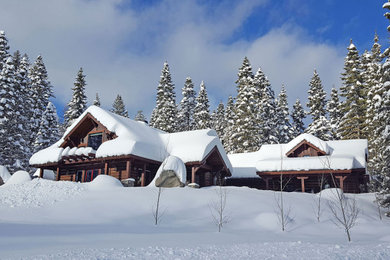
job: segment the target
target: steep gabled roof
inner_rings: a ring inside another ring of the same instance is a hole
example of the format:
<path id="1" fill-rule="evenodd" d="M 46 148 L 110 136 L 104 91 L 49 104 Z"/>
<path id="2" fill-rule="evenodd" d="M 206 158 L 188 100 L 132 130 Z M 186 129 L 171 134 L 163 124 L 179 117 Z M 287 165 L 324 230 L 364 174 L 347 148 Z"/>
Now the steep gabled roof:
<path id="1" fill-rule="evenodd" d="M 230 172 L 232 172 L 232 168 L 227 156 L 215 131 L 210 129 L 173 133 L 172 134 L 150 127 L 146 123 L 132 120 L 115 114 L 96 106 L 91 106 L 66 130 L 62 138 L 56 143 L 48 148 L 42 150 L 33 155 L 30 160 L 30 164 L 37 165 L 56 162 L 60 161 L 63 150 L 63 146 L 65 140 L 86 118 L 90 117 L 102 124 L 105 128 L 116 136 L 116 138 L 102 143 L 95 153 L 96 158 L 100 158 L 125 155 L 133 155 L 152 160 L 161 162 L 169 155 L 173 155 L 179 157 L 184 163 L 191 162 L 201 162 L 216 147 L 223 160 Z"/>
<path id="2" fill-rule="evenodd" d="M 287 150 L 286 154 L 285 154 L 287 157 L 304 144 L 306 144 L 310 146 L 322 155 L 325 155 L 329 153 L 329 148 L 326 142 L 310 134 L 303 133 L 298 136 L 285 145 L 285 150 Z"/>

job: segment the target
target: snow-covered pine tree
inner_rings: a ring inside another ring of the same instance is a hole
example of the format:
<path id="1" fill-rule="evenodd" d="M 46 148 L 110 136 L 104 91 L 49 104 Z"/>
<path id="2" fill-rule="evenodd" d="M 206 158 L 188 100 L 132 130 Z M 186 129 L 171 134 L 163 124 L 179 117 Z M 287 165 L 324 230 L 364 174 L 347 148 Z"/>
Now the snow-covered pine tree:
<path id="1" fill-rule="evenodd" d="M 278 143 L 278 139 L 277 126 L 276 121 L 277 109 L 275 101 L 275 96 L 274 92 L 271 87 L 270 83 L 264 73 L 259 69 L 255 76 L 255 84 L 259 84 L 259 87 L 261 91 L 261 99 L 259 107 L 258 117 L 259 127 L 259 147 L 263 144 L 274 144 Z"/>
<path id="2" fill-rule="evenodd" d="M 19 117 L 21 116 L 22 108 L 22 93 L 19 85 L 16 79 L 16 73 L 12 58 L 13 57 L 9 57 L 4 64 L 0 74 L 0 134 L 3 138 L 0 138 L 0 164 L 5 166 L 12 172 L 22 166 L 17 162 L 23 159 L 24 154 L 23 152 L 27 145 L 22 135 L 23 131 L 21 122 L 19 122 Z"/>
<path id="3" fill-rule="evenodd" d="M 315 69 L 314 73 L 312 78 L 309 84 L 308 97 L 308 101 L 307 106 L 309 110 L 308 114 L 310 114 L 312 118 L 312 122 L 318 119 L 322 116 L 325 116 L 326 112 L 325 108 L 326 102 L 326 92 L 324 91 L 322 83 L 320 78 L 319 75 Z"/>
<path id="4" fill-rule="evenodd" d="M 390 58 L 388 55 L 382 69 L 383 74 L 381 88 L 374 99 L 377 109 L 377 113 L 373 119 L 378 122 L 377 127 L 374 131 L 373 135 L 375 138 L 373 141 L 373 146 L 375 150 L 374 156 L 371 160 L 370 168 L 372 180 L 372 186 L 375 191 L 379 191 L 379 201 L 381 206 L 388 209 L 390 208 L 390 130 Z M 390 210 L 385 214 L 390 217 Z"/>
<path id="5" fill-rule="evenodd" d="M 235 105 L 235 111 L 236 115 L 234 123 L 234 127 L 235 131 L 231 137 L 233 143 L 235 148 L 232 152 L 236 153 L 251 152 L 259 150 L 258 131 L 259 131 L 257 122 L 256 107 L 254 101 L 254 91 L 252 67 L 247 57 L 244 57 L 243 63 L 238 72 L 238 78 L 236 82 L 237 86 L 237 95 Z"/>
<path id="6" fill-rule="evenodd" d="M 388 48 L 383 52 L 386 59 L 379 73 L 381 76 L 379 85 L 377 86 L 376 95 L 373 97 L 371 106 L 373 107 L 375 112 L 373 122 L 376 122 L 375 127 L 371 136 L 370 150 L 374 150 L 374 154 L 370 154 L 370 159 L 368 164 L 371 177 L 371 190 L 377 192 L 380 205 L 385 208 L 390 209 L 390 126 L 390 48 Z M 390 1 L 384 4 L 383 8 L 390 10 Z M 385 17 L 390 20 L 390 12 L 386 12 Z M 390 217 L 390 211 L 385 214 Z M 390 25 L 387 28 L 390 33 Z"/>
<path id="7" fill-rule="evenodd" d="M 327 140 L 332 140 L 332 136 L 331 127 L 329 120 L 324 116 L 320 116 L 317 120 L 313 121 L 305 131 L 305 132 L 313 135 L 321 139 L 322 140 L 329 141 Z"/>
<path id="8" fill-rule="evenodd" d="M 226 128 L 225 113 L 225 108 L 223 103 L 221 102 L 220 102 L 215 113 L 212 124 L 213 124 L 213 128 L 217 133 L 222 143 L 223 145 L 224 143 L 224 132 Z"/>
<path id="9" fill-rule="evenodd" d="M 167 62 L 165 62 L 161 73 L 159 84 L 157 88 L 156 106 L 153 111 L 150 122 L 150 125 L 155 128 L 171 133 L 176 131 L 177 127 L 177 115 L 176 96 L 174 90 L 174 85 L 172 82 L 169 66 Z"/>
<path id="10" fill-rule="evenodd" d="M 77 74 L 76 80 L 75 80 L 73 89 L 71 90 L 73 91 L 72 98 L 68 104 L 67 106 L 68 108 L 64 115 L 65 126 L 68 127 L 85 111 L 87 104 L 87 98 L 85 94 L 85 85 L 86 87 L 85 75 L 83 74 L 83 70 L 84 69 L 80 68 Z"/>
<path id="11" fill-rule="evenodd" d="M 183 97 L 180 103 L 180 107 L 178 113 L 178 130 L 181 131 L 185 131 L 192 130 L 194 125 L 193 118 L 194 111 L 196 104 L 195 100 L 196 98 L 196 93 L 194 90 L 194 85 L 191 78 L 187 77 L 183 88 L 182 89 L 182 95 Z"/>
<path id="12" fill-rule="evenodd" d="M 278 96 L 277 103 L 277 121 L 278 137 L 279 143 L 287 143 L 292 139 L 294 134 L 292 128 L 291 124 L 289 120 L 290 116 L 289 117 L 289 112 L 286 89 L 284 85 L 282 85 L 282 87 L 281 91 Z"/>
<path id="13" fill-rule="evenodd" d="M 98 95 L 98 93 L 96 93 L 96 96 L 94 102 L 93 100 L 93 105 L 100 107 L 101 106 L 100 99 Z"/>
<path id="14" fill-rule="evenodd" d="M 7 39 L 4 31 L 0 31 L 0 70 L 2 70 L 3 66 L 3 64 L 5 64 L 8 58 L 9 56 L 10 58 L 9 50 L 8 39 Z"/>
<path id="15" fill-rule="evenodd" d="M 264 91 L 264 82 L 266 79 L 264 74 L 260 67 L 258 69 L 253 78 L 253 92 L 252 97 L 253 95 L 254 111 L 255 116 L 256 114 L 257 125 L 259 129 L 262 123 L 261 115 L 260 111 L 261 111 L 262 98 L 262 94 Z M 259 147 L 261 144 L 261 140 L 259 140 Z"/>
<path id="16" fill-rule="evenodd" d="M 341 112 L 343 115 L 339 125 L 339 132 L 341 139 L 358 139 L 365 138 L 365 127 L 366 105 L 364 93 L 365 89 L 363 83 L 362 85 L 363 80 L 361 76 L 361 65 L 360 58 L 357 47 L 351 42 L 348 48 L 348 53 L 345 59 L 344 68 L 341 79 L 342 79 L 342 85 L 340 89 L 340 95 L 346 99 L 341 104 Z"/>
<path id="17" fill-rule="evenodd" d="M 194 129 L 198 130 L 199 129 L 206 129 L 211 127 L 211 122 L 209 102 L 205 85 L 203 81 L 202 81 L 200 85 L 200 89 L 198 95 L 196 99 L 196 105 L 194 109 Z"/>
<path id="18" fill-rule="evenodd" d="M 40 127 L 35 139 L 34 148 L 35 151 L 38 151 L 47 147 L 58 141 L 59 137 L 59 122 L 57 114 L 56 109 L 53 103 L 48 102 L 47 106 L 41 118 Z"/>
<path id="19" fill-rule="evenodd" d="M 128 117 L 128 112 L 122 99 L 122 97 L 118 94 L 112 106 L 111 112 L 117 114 L 121 116 Z"/>
<path id="20" fill-rule="evenodd" d="M 291 114 L 292 122 L 293 137 L 295 137 L 304 132 L 305 129 L 303 120 L 306 117 L 305 112 L 301 103 L 299 99 L 297 99 L 293 106 L 293 110 Z"/>
<path id="21" fill-rule="evenodd" d="M 331 95 L 329 100 L 327 104 L 327 108 L 329 115 L 329 121 L 331 129 L 331 140 L 337 140 L 339 139 L 338 130 L 340 120 L 342 116 L 342 114 L 340 111 L 340 104 L 339 97 L 337 89 L 333 87 L 331 91 Z"/>
<path id="22" fill-rule="evenodd" d="M 16 50 L 13 55 L 13 61 L 15 68 L 16 71 L 18 71 L 22 57 L 22 55 L 21 55 L 19 50 Z"/>
<path id="23" fill-rule="evenodd" d="M 312 134 L 324 140 L 329 140 L 331 137 L 330 132 L 331 130 L 329 121 L 325 118 L 326 112 L 326 93 L 323 88 L 321 80 L 316 70 L 314 70 L 313 76 L 309 84 L 309 88 L 308 93 L 309 94 L 308 99 L 307 107 L 309 108 L 308 114 L 310 114 L 312 118 L 312 122 L 309 125 L 305 132 Z"/>
<path id="24" fill-rule="evenodd" d="M 138 110 L 136 116 L 135 115 L 135 120 L 138 121 L 148 123 L 147 119 L 146 119 L 145 115 L 144 115 L 142 110 Z"/>
<path id="25" fill-rule="evenodd" d="M 234 144 L 232 141 L 231 137 L 234 133 L 234 128 L 235 114 L 235 110 L 234 101 L 232 96 L 229 96 L 228 99 L 225 112 L 225 118 L 226 126 L 222 140 L 223 140 L 224 147 L 227 153 L 232 153 L 235 149 Z"/>
<path id="26" fill-rule="evenodd" d="M 16 72 L 16 81 L 20 89 L 20 115 L 18 120 L 22 130 L 21 133 L 23 139 L 24 145 L 24 149 L 20 151 L 21 155 L 19 156 L 21 165 L 23 166 L 25 170 L 29 170 L 29 165 L 28 161 L 31 156 L 33 151 L 33 147 L 30 142 L 32 134 L 34 137 L 36 133 L 32 133 L 31 126 L 34 122 L 33 116 L 34 114 L 32 109 L 34 105 L 32 97 L 33 96 L 30 81 L 28 74 L 30 63 L 27 55 L 25 53 L 21 59 L 18 68 Z"/>
<path id="27" fill-rule="evenodd" d="M 46 109 L 50 97 L 53 97 L 53 93 L 52 86 L 48 78 L 48 74 L 42 58 L 43 57 L 39 55 L 31 67 L 29 71 L 29 77 L 31 84 L 31 88 L 33 103 L 32 112 L 33 110 L 33 120 L 31 126 L 31 133 L 30 143 L 32 147 L 35 142 L 35 137 L 39 130 L 40 125 L 41 117 Z"/>

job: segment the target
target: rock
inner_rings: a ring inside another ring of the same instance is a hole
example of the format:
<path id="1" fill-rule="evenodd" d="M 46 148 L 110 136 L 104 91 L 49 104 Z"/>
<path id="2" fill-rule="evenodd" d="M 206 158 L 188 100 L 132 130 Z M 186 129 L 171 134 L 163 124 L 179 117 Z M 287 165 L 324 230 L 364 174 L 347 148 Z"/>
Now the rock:
<path id="1" fill-rule="evenodd" d="M 184 187 L 184 184 L 180 182 L 179 178 L 173 170 L 164 170 L 156 180 L 155 182 L 155 186 L 158 187 L 170 188 L 173 187 Z"/>
<path id="2" fill-rule="evenodd" d="M 134 187 L 135 181 L 136 180 L 132 178 L 128 178 L 128 179 L 121 180 L 122 185 L 125 187 Z"/>
<path id="3" fill-rule="evenodd" d="M 3 180 L 0 176 L 0 186 L 4 184 Z"/>

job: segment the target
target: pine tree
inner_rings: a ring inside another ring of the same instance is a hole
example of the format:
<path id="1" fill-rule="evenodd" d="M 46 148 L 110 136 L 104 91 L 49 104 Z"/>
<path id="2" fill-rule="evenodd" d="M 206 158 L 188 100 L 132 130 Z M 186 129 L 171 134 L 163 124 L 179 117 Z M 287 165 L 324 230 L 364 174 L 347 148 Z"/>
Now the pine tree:
<path id="1" fill-rule="evenodd" d="M 216 112 L 215 110 L 215 115 L 212 121 L 213 123 L 213 128 L 217 133 L 223 145 L 224 143 L 224 132 L 226 128 L 225 114 L 225 110 L 224 105 L 221 101 L 218 106 Z"/>
<path id="2" fill-rule="evenodd" d="M 278 139 L 277 124 L 277 107 L 275 101 L 275 95 L 267 78 L 263 72 L 259 69 L 255 76 L 255 84 L 258 84 L 261 91 L 261 99 L 259 107 L 258 117 L 259 131 L 259 145 L 266 144 L 274 144 L 278 143 Z"/>
<path id="3" fill-rule="evenodd" d="M 332 88 L 331 93 L 331 95 L 330 99 L 327 104 L 327 108 L 329 115 L 329 121 L 331 129 L 331 140 L 335 140 L 339 139 L 338 130 L 340 120 L 342 116 L 341 112 L 340 111 L 340 104 L 338 92 L 336 88 Z"/>
<path id="4" fill-rule="evenodd" d="M 20 163 L 23 167 L 24 170 L 29 170 L 29 163 L 28 161 L 31 156 L 33 151 L 33 147 L 31 143 L 31 136 L 35 136 L 36 133 L 32 133 L 31 126 L 34 122 L 33 116 L 34 114 L 32 109 L 34 105 L 34 102 L 32 98 L 32 91 L 30 81 L 28 74 L 30 63 L 27 55 L 25 53 L 21 59 L 18 68 L 16 72 L 16 81 L 19 87 L 19 99 L 20 105 L 18 109 L 20 110 L 20 114 L 18 120 L 22 130 L 21 133 L 22 138 L 20 142 L 25 144 L 23 144 L 24 149 L 19 151 L 20 155 L 16 157 L 21 158 Z"/>
<path id="5" fill-rule="evenodd" d="M 299 135 L 304 132 L 305 129 L 303 120 L 306 117 L 305 112 L 299 99 L 298 98 L 293 106 L 293 110 L 291 114 L 292 122 L 293 137 L 295 137 Z"/>
<path id="6" fill-rule="evenodd" d="M 323 88 L 321 80 L 316 70 L 314 70 L 313 76 L 309 84 L 308 96 L 308 100 L 307 106 L 309 110 L 308 114 L 310 114 L 312 118 L 312 122 L 311 122 L 306 130 L 306 132 L 314 135 L 321 139 L 325 140 L 329 140 L 331 137 L 331 129 L 329 121 L 325 118 L 326 112 L 326 93 Z"/>
<path id="7" fill-rule="evenodd" d="M 111 112 L 119 115 L 124 117 L 128 117 L 128 112 L 125 107 L 124 103 L 121 96 L 118 94 L 112 106 Z"/>
<path id="8" fill-rule="evenodd" d="M 195 100 L 196 98 L 196 93 L 194 90 L 194 85 L 191 78 L 187 77 L 183 88 L 182 89 L 182 95 L 183 97 L 180 103 L 180 108 L 178 112 L 178 130 L 181 131 L 185 131 L 192 130 L 194 126 L 193 117 L 194 111 L 196 104 Z"/>
<path id="9" fill-rule="evenodd" d="M 235 133 L 231 137 L 234 144 L 235 150 L 232 151 L 236 153 L 251 152 L 259 150 L 258 133 L 258 128 L 256 110 L 254 102 L 254 90 L 252 69 L 249 61 L 247 57 L 245 57 L 238 73 L 238 78 L 236 82 L 237 86 L 237 96 L 235 104 L 235 111 L 236 115 L 234 125 Z"/>
<path id="10" fill-rule="evenodd" d="M 33 108 L 32 106 L 33 116 L 32 115 L 33 120 L 31 126 L 31 133 L 32 131 L 30 142 L 33 145 L 35 141 L 35 137 L 39 130 L 40 125 L 41 117 L 46 109 L 46 107 L 49 102 L 49 98 L 53 97 L 53 93 L 52 86 L 49 80 L 46 68 L 44 64 L 41 56 L 38 56 L 36 60 L 30 69 L 29 73 L 29 77 L 31 84 L 31 90 L 33 102 Z"/>
<path id="11" fill-rule="evenodd" d="M 87 104 L 87 98 L 85 94 L 85 85 L 86 87 L 85 75 L 83 74 L 83 70 L 84 69 L 80 68 L 77 74 L 77 76 L 72 89 L 73 92 L 71 101 L 67 104 L 68 108 L 66 112 L 65 113 L 64 118 L 66 127 L 68 127 L 85 111 Z"/>
<path id="12" fill-rule="evenodd" d="M 22 57 L 19 50 L 16 50 L 13 55 L 13 61 L 15 68 L 16 71 L 18 71 L 21 61 Z"/>
<path id="13" fill-rule="evenodd" d="M 98 93 L 96 93 L 96 96 L 94 102 L 93 100 L 93 105 L 100 107 L 101 106 L 100 99 L 98 95 Z"/>
<path id="14" fill-rule="evenodd" d="M 57 114 L 56 109 L 53 103 L 49 102 L 41 118 L 39 130 L 36 136 L 34 146 L 34 150 L 37 151 L 41 150 L 55 143 L 59 138 L 59 122 Z"/>
<path id="15" fill-rule="evenodd" d="M 380 82 L 375 95 L 372 100 L 373 104 L 371 105 L 376 111 L 373 121 L 376 123 L 372 136 L 371 148 L 376 152 L 372 155 L 370 155 L 369 167 L 371 178 L 371 189 L 377 192 L 377 197 L 381 206 L 385 208 L 389 209 L 390 205 L 390 124 L 390 48 L 388 48 L 383 52 L 386 59 L 379 73 L 381 75 Z M 383 8 L 390 9 L 390 2 L 383 4 Z M 390 13 L 386 11 L 385 17 L 390 20 Z M 389 210 L 385 215 L 390 216 Z M 387 28 L 390 33 L 390 25 Z"/>
<path id="16" fill-rule="evenodd" d="M 196 105 L 194 109 L 194 129 L 206 129 L 211 127 L 211 120 L 209 106 L 209 102 L 205 85 L 203 81 L 202 81 L 200 85 L 200 90 L 196 99 Z"/>
<path id="17" fill-rule="evenodd" d="M 372 187 L 374 191 L 379 191 L 379 201 L 382 207 L 386 208 L 390 208 L 390 171 L 389 173 L 390 165 L 390 58 L 388 55 L 382 69 L 381 87 L 374 99 L 377 113 L 373 119 L 378 123 L 374 129 L 373 136 L 372 147 L 375 152 L 371 157 L 369 168 L 372 179 Z M 390 212 L 388 211 L 386 216 L 390 216 Z"/>
<path id="18" fill-rule="evenodd" d="M 280 94 L 278 95 L 277 104 L 277 121 L 278 137 L 279 143 L 288 143 L 293 137 L 293 132 L 291 124 L 289 120 L 289 111 L 287 99 L 287 94 L 284 86 L 283 84 Z"/>
<path id="19" fill-rule="evenodd" d="M 16 80 L 16 73 L 12 58 L 13 57 L 9 57 L 4 64 L 0 74 L 0 133 L 2 137 L 0 140 L 0 164 L 5 166 L 12 171 L 16 170 L 19 163 L 18 162 L 23 155 L 22 151 L 27 147 L 26 143 L 22 135 L 22 126 L 19 121 L 19 117 L 21 116 L 22 96 L 18 82 Z"/>
<path id="20" fill-rule="evenodd" d="M 144 115 L 142 110 L 138 110 L 140 111 L 137 111 L 137 113 L 135 117 L 135 120 L 138 121 L 148 123 L 146 118 L 145 115 Z"/>
<path id="21" fill-rule="evenodd" d="M 168 63 L 164 62 L 159 84 L 157 88 L 156 106 L 152 113 L 150 125 L 158 129 L 171 133 L 176 131 L 177 127 L 177 108 L 175 98 L 174 85 L 172 82 L 171 76 Z"/>
<path id="22" fill-rule="evenodd" d="M 363 83 L 362 85 L 363 80 L 361 76 L 361 67 L 360 58 L 356 46 L 351 42 L 348 48 L 348 53 L 345 59 L 344 70 L 342 74 L 342 85 L 340 89 L 340 95 L 346 99 L 341 104 L 341 111 L 343 115 L 339 127 L 339 131 L 341 139 L 358 139 L 365 138 L 365 117 L 366 113 L 365 90 Z"/>
<path id="23" fill-rule="evenodd" d="M 325 116 L 326 112 L 325 108 L 326 102 L 326 92 L 324 91 L 322 83 L 320 78 L 316 70 L 314 70 L 314 73 L 312 78 L 309 84 L 308 99 L 307 108 L 308 106 L 309 110 L 308 114 L 310 114 L 312 118 L 312 122 L 318 119 L 322 116 Z"/>
<path id="24" fill-rule="evenodd" d="M 234 144 L 232 141 L 231 137 L 234 133 L 234 123 L 236 115 L 235 114 L 235 109 L 234 101 L 232 96 L 229 96 L 226 107 L 225 114 L 225 120 L 226 126 L 222 140 L 223 140 L 224 147 L 227 153 L 232 153 L 235 149 Z"/>
<path id="25" fill-rule="evenodd" d="M 0 31 L 0 71 L 2 70 L 3 66 L 6 62 L 9 57 L 10 57 L 9 50 L 8 39 L 7 39 L 4 31 Z"/>

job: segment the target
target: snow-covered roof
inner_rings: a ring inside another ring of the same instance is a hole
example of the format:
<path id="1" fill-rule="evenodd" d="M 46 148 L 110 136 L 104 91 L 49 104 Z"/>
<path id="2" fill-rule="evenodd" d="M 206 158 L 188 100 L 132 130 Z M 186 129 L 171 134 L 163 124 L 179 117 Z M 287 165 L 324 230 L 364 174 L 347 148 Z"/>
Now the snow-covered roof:
<path id="1" fill-rule="evenodd" d="M 328 141 L 324 141 L 310 134 L 302 134 L 285 144 L 279 144 L 263 145 L 259 151 L 251 153 L 229 154 L 228 156 L 233 166 L 232 178 L 240 178 L 257 177 L 256 172 L 281 171 L 294 171 L 317 170 L 325 169 L 340 170 L 362 169 L 366 168 L 366 157 L 368 144 L 366 139 Z M 288 157 L 287 154 L 304 140 L 305 140 L 314 146 L 325 152 L 326 156 L 296 157 Z"/>
<path id="2" fill-rule="evenodd" d="M 169 155 L 173 155 L 179 157 L 184 163 L 191 162 L 201 162 L 211 151 L 216 146 L 230 172 L 232 172 L 232 167 L 219 139 L 215 131 L 210 129 L 190 131 L 175 133 L 169 133 L 150 127 L 146 123 L 133 120 L 114 114 L 96 106 L 90 106 L 65 132 L 62 138 L 55 144 L 34 154 L 30 159 L 30 164 L 36 165 L 59 162 L 63 156 L 75 154 L 78 155 L 84 155 L 95 154 L 96 158 L 125 155 L 133 155 L 161 162 Z M 117 136 L 115 139 L 104 142 L 100 146 L 96 151 L 89 147 L 85 148 L 61 148 L 65 138 L 80 122 L 88 113 L 93 116 L 97 120 L 111 132 Z"/>

